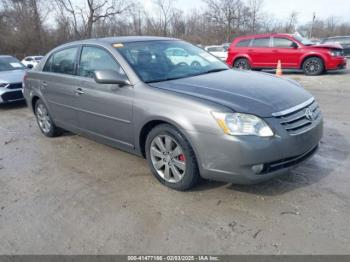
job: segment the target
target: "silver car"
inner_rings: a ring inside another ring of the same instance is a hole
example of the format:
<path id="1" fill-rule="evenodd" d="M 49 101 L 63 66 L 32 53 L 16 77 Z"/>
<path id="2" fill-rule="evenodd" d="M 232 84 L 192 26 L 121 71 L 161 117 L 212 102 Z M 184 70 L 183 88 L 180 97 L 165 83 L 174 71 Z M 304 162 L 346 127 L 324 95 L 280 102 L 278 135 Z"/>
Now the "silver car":
<path id="1" fill-rule="evenodd" d="M 25 100 L 22 93 L 22 83 L 25 72 L 25 66 L 19 61 L 15 58 L 11 56 L 0 56 L 0 104 L 12 102 L 21 100 Z"/>
<path id="2" fill-rule="evenodd" d="M 33 110 L 42 133 L 50 138 L 59 135 L 65 130 L 92 138 L 106 144 L 146 158 L 153 173 L 160 182 L 176 190 L 185 190 L 194 186 L 200 178 L 244 184 L 257 183 L 285 173 L 291 168 L 311 157 L 317 150 L 323 131 L 323 121 L 319 106 L 312 95 L 295 82 L 266 74 L 235 70 L 231 69 L 215 57 L 201 49 L 183 41 L 176 39 L 149 37 L 120 37 L 80 41 L 63 45 L 50 52 L 35 69 L 28 72 L 25 81 L 24 94 L 28 104 Z M 191 66 L 191 62 L 175 64 L 167 55 L 169 49 L 182 50 L 194 59 L 206 61 L 202 65 Z"/>

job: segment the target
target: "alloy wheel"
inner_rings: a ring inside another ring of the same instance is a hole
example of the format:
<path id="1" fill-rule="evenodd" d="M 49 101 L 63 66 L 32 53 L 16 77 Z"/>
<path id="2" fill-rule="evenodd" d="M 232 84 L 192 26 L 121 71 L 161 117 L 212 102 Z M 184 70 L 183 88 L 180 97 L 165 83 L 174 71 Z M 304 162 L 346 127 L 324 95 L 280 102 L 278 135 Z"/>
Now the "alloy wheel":
<path id="1" fill-rule="evenodd" d="M 319 62 L 316 60 L 310 59 L 312 60 L 308 60 L 305 64 L 305 71 L 310 74 L 316 73 L 320 71 L 321 66 Z"/>
<path id="2" fill-rule="evenodd" d="M 245 70 L 249 70 L 250 68 L 249 62 L 245 59 L 239 59 L 234 63 L 234 67 L 240 69 Z"/>
<path id="3" fill-rule="evenodd" d="M 182 148 L 173 138 L 168 135 L 157 135 L 151 143 L 150 153 L 152 164 L 159 176 L 167 182 L 172 183 L 177 183 L 182 180 L 185 174 L 186 170 L 186 161 L 184 152 Z"/>
<path id="4" fill-rule="evenodd" d="M 39 104 L 37 107 L 36 111 L 36 115 L 38 120 L 39 125 L 41 129 L 44 133 L 49 133 L 51 129 L 52 125 L 51 119 L 46 108 L 43 104 Z"/>

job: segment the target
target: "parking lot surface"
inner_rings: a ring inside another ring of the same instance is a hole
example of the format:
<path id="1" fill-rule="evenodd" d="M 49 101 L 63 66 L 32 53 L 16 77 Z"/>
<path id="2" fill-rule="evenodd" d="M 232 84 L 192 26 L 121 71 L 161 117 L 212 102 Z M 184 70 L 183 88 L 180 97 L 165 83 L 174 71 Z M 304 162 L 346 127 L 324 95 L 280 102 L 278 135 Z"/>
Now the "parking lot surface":
<path id="1" fill-rule="evenodd" d="M 283 76 L 300 81 L 318 100 L 325 118 L 325 132 L 320 149 L 316 156 L 287 175 L 256 186 L 242 186 L 206 181 L 190 192 L 177 192 L 160 185 L 150 172 L 145 160 L 76 135 L 69 134 L 50 140 L 40 133 L 32 113 L 22 104 L 0 106 L 0 254 L 7 254 L 209 254 L 350 254 L 350 172 L 350 70 L 315 77 L 309 77 L 296 73 L 289 73 Z"/>

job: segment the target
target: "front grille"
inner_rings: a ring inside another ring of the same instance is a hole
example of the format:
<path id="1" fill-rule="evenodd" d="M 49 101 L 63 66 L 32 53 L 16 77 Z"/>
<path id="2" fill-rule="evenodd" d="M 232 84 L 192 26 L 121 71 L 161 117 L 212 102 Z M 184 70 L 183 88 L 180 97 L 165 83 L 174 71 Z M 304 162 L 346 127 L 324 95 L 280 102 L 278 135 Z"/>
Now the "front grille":
<path id="1" fill-rule="evenodd" d="M 23 91 L 15 91 L 11 92 L 8 92 L 3 94 L 1 97 L 4 102 L 9 102 L 22 99 L 24 98 L 22 92 Z"/>
<path id="2" fill-rule="evenodd" d="M 285 113 L 276 113 L 275 116 L 280 122 L 280 123 L 284 128 L 290 135 L 297 135 L 302 133 L 308 130 L 312 127 L 313 123 L 319 119 L 321 115 L 321 112 L 317 102 L 313 99 L 309 101 L 309 102 L 294 110 L 286 110 Z"/>
<path id="3" fill-rule="evenodd" d="M 311 150 L 305 153 L 298 156 L 288 158 L 273 162 L 265 164 L 264 167 L 264 168 L 261 174 L 266 174 L 272 172 L 273 172 L 286 168 L 294 166 L 301 163 L 309 158 L 317 151 L 318 147 L 318 145 Z"/>
<path id="4" fill-rule="evenodd" d="M 15 84 L 11 84 L 6 88 L 9 89 L 21 89 L 22 87 L 22 83 L 13 83 Z"/>

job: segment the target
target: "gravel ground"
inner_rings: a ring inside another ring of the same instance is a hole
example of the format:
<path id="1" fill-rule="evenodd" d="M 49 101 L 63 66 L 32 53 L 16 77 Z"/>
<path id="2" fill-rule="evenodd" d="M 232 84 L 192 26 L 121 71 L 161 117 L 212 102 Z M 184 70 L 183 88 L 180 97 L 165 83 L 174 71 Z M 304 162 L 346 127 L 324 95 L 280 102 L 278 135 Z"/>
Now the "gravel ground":
<path id="1" fill-rule="evenodd" d="M 198 254 L 350 254 L 350 175 L 349 147 L 350 127 L 350 70 L 315 77 L 308 77 L 294 72 L 284 75 L 300 82 L 318 98 L 325 117 L 325 134 L 318 154 L 309 161 L 283 177 L 256 186 L 242 186 L 206 181 L 192 191 L 184 193 L 173 191 L 159 184 L 149 171 L 145 160 L 94 142 L 79 136 L 68 134 L 59 138 L 47 139 L 39 132 L 31 112 L 22 104 L 0 106 L 0 254 L 165 254 L 169 253 Z"/>

